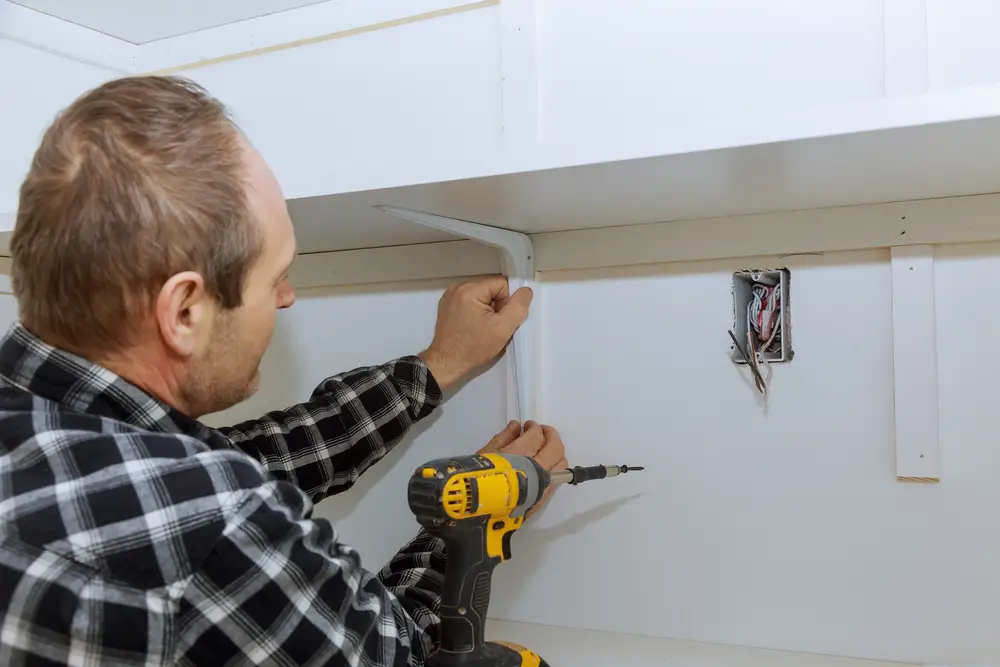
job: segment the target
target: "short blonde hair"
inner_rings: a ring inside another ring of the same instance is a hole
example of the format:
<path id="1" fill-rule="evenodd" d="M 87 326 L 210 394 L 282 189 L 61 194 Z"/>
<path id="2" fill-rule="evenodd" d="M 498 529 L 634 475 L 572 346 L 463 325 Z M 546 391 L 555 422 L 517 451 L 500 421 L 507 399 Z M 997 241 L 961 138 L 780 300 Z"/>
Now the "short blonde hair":
<path id="1" fill-rule="evenodd" d="M 262 250 L 262 234 L 249 209 L 240 133 L 225 107 L 194 82 L 176 77 L 130 77 L 111 81 L 84 94 L 58 115 L 46 131 L 21 188 L 16 223 L 11 243 L 13 289 L 24 325 L 42 337 L 56 340 L 76 350 L 98 353 L 112 352 L 129 344 L 139 322 L 148 314 L 159 291 L 171 275 L 188 270 L 200 272 L 210 293 L 224 309 L 240 306 L 246 276 Z"/>

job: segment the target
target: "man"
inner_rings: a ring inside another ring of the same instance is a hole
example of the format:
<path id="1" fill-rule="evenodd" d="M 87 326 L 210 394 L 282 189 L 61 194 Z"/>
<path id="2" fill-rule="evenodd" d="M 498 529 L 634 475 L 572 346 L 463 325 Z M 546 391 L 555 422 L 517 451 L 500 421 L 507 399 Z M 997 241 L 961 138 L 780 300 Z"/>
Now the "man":
<path id="1" fill-rule="evenodd" d="M 328 522 L 310 518 L 312 503 L 347 488 L 441 402 L 443 391 L 496 357 L 527 315 L 531 292 L 509 293 L 501 276 L 456 286 L 442 296 L 433 341 L 424 353 L 334 376 L 321 383 L 307 402 L 231 428 L 212 430 L 197 419 L 248 398 L 259 385 L 258 366 L 272 335 L 276 311 L 295 302 L 287 275 L 297 250 L 282 192 L 264 161 L 229 120 L 223 107 L 192 83 L 172 78 L 138 77 L 109 82 L 77 99 L 47 129 L 22 187 L 11 251 L 20 318 L 0 344 L 0 665 L 421 665 L 433 651 L 440 630 L 437 615 L 446 555 L 441 542 L 420 531 L 377 575 L 363 569 L 358 553 L 340 541 Z M 547 426 L 511 424 L 485 447 L 534 455 L 546 468 L 566 467 L 560 436 Z"/>

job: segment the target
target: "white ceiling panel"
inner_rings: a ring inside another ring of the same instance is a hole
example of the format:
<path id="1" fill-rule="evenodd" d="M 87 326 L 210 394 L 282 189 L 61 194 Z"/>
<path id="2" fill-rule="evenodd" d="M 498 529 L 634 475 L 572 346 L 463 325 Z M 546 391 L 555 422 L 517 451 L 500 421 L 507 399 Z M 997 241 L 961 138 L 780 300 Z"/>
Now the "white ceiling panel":
<path id="1" fill-rule="evenodd" d="M 14 3 L 132 43 L 140 44 L 309 5 L 318 4 L 326 0 L 13 0 Z"/>

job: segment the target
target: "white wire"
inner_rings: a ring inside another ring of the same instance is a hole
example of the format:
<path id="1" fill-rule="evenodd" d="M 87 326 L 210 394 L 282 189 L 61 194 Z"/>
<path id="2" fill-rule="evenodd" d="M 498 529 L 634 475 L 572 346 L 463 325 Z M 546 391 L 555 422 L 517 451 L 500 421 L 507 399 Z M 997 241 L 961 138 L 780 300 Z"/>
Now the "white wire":
<path id="1" fill-rule="evenodd" d="M 746 328 L 748 336 L 747 349 L 753 357 L 752 362 L 761 374 L 763 381 L 762 393 L 766 396 L 773 370 L 765 357 L 778 338 L 782 320 L 781 313 L 780 286 L 770 286 L 759 283 L 753 283 L 751 289 L 751 296 L 747 304 L 746 321 Z M 762 310 L 765 317 L 770 324 L 770 332 L 766 341 L 761 341 L 762 329 L 758 322 L 761 317 Z M 760 345 L 752 346 L 750 338 L 755 334 Z"/>
<path id="2" fill-rule="evenodd" d="M 758 323 L 762 311 L 764 311 L 768 321 L 772 323 L 766 341 L 762 341 L 758 349 L 762 352 L 768 352 L 777 338 L 781 324 L 781 313 L 780 290 L 777 286 L 771 287 L 755 282 L 752 286 L 751 296 L 747 306 L 747 330 L 755 332 L 760 340 L 763 333 Z"/>

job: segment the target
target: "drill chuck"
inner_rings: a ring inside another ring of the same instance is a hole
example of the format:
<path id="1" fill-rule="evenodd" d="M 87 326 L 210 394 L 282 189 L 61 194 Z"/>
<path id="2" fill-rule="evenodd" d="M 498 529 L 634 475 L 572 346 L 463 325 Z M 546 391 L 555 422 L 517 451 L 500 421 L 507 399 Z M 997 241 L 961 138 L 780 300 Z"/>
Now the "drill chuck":
<path id="1" fill-rule="evenodd" d="M 587 467 L 578 466 L 564 470 L 550 472 L 552 484 L 565 484 L 576 485 L 587 481 L 612 477 L 632 471 L 643 470 L 641 466 L 596 465 Z"/>

